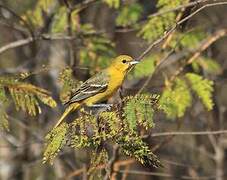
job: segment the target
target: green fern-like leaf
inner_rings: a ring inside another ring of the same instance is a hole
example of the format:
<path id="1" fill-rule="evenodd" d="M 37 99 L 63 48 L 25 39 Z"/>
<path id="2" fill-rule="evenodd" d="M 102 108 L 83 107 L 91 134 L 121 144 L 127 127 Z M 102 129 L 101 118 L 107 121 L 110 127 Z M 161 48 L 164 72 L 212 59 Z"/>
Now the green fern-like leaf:
<path id="1" fill-rule="evenodd" d="M 134 97 L 130 96 L 125 99 L 126 102 L 124 108 L 124 114 L 126 123 L 128 123 L 129 128 L 131 131 L 135 131 L 138 125 L 142 125 L 140 126 L 147 128 L 145 129 L 151 128 L 154 126 L 153 119 L 154 110 L 152 109 L 151 104 L 152 100 L 150 95 L 142 94 L 141 95 L 137 95 Z"/>
<path id="2" fill-rule="evenodd" d="M 214 59 L 203 57 L 198 58 L 196 61 L 193 62 L 196 64 L 200 67 L 206 72 L 210 74 L 214 74 L 216 75 L 221 73 L 221 68 L 220 64 L 218 64 Z"/>
<path id="3" fill-rule="evenodd" d="M 143 165 L 148 166 L 158 167 L 162 166 L 156 155 L 152 153 L 152 152 L 146 144 L 141 139 L 141 138 L 135 135 L 134 136 L 133 138 L 128 136 L 120 137 L 118 141 L 118 143 L 120 146 L 124 154 L 125 154 L 134 158 L 143 164 Z"/>
<path id="4" fill-rule="evenodd" d="M 190 91 L 185 81 L 181 79 L 176 79 L 173 87 L 169 87 L 168 89 L 164 90 L 163 94 L 161 96 L 160 101 L 159 99 L 160 108 L 166 113 L 167 117 L 172 118 L 170 119 L 177 117 L 182 117 L 184 114 L 186 110 L 186 108 L 190 106 L 191 104 L 191 96 Z"/>
<path id="5" fill-rule="evenodd" d="M 107 133 L 111 136 L 108 137 L 110 138 L 115 136 L 119 134 L 117 133 L 120 133 L 122 129 L 121 128 L 121 122 L 116 112 L 104 112 L 100 113 L 99 119 L 100 118 L 102 118 L 104 122 L 105 120 L 106 122 L 106 128 L 108 128 L 108 129 Z"/>
<path id="6" fill-rule="evenodd" d="M 101 69 L 107 67 L 111 61 L 112 58 L 115 57 L 115 53 L 114 48 L 113 50 L 114 45 L 109 39 L 103 36 L 92 36 L 94 37 L 85 38 L 83 42 L 83 46 L 87 48 L 82 48 L 80 52 L 80 63 L 84 66 L 88 67 L 92 67 L 93 71 L 91 71 L 91 74 L 95 73 L 96 71 Z"/>
<path id="7" fill-rule="evenodd" d="M 171 27 L 174 26 L 176 19 L 176 13 L 174 12 L 170 12 L 162 15 L 153 17 L 151 16 L 146 24 L 144 25 L 139 33 L 140 36 L 149 41 L 152 41 L 161 36 L 167 30 Z M 188 0 L 158 0 L 157 4 L 158 12 L 161 12 L 165 10 L 171 9 L 180 5 L 184 4 L 188 2 Z"/>
<path id="8" fill-rule="evenodd" d="M 193 49 L 198 46 L 201 42 L 201 41 L 207 37 L 207 33 L 205 33 L 203 29 L 199 28 L 189 32 L 183 32 L 185 33 L 179 32 L 175 32 L 171 41 L 169 44 L 170 47 L 177 49 L 179 46 L 179 48 L 183 48 L 191 50 L 195 50 Z"/>
<path id="9" fill-rule="evenodd" d="M 38 100 L 42 101 L 45 104 L 49 105 L 50 107 L 54 107 L 56 106 L 56 102 L 50 97 L 50 93 L 47 91 L 38 87 L 31 85 L 32 84 L 23 83 L 19 82 L 21 83 L 15 83 L 10 85 L 8 84 L 7 86 L 13 99 L 16 106 L 17 111 L 18 110 L 22 109 L 24 111 L 29 112 L 27 113 L 34 116 L 38 113 L 41 113 L 41 109 L 39 105 Z"/>
<path id="10" fill-rule="evenodd" d="M 47 144 L 43 155 L 43 163 L 44 163 L 48 161 L 51 163 L 53 163 L 53 160 L 64 145 L 65 145 L 66 141 L 66 136 L 69 126 L 64 122 L 59 126 L 56 128 L 55 128 L 49 133 L 48 134 L 45 139 L 46 139 Z"/>
<path id="11" fill-rule="evenodd" d="M 197 95 L 201 100 L 205 107 L 209 110 L 211 110 L 213 106 L 212 93 L 214 89 L 213 88 L 213 81 L 211 81 L 207 79 L 205 79 L 201 76 L 197 74 L 192 73 L 188 73 L 187 72 L 186 77 L 190 82 L 191 88 Z"/>
<path id="12" fill-rule="evenodd" d="M 2 107 L 1 106 L 0 113 L 0 130 L 5 130 L 9 131 L 9 127 L 8 116 Z"/>
<path id="13" fill-rule="evenodd" d="M 150 56 L 146 58 L 137 65 L 129 75 L 129 79 L 140 78 L 142 78 L 150 75 L 154 72 L 156 65 L 156 63 L 159 57 L 159 55 L 154 55 Z"/>
<path id="14" fill-rule="evenodd" d="M 56 102 L 54 101 L 50 95 L 50 92 L 46 90 L 33 85 L 28 83 L 22 82 L 18 79 L 12 76 L 3 76 L 1 77 L 0 78 L 0 86 L 2 95 L 4 94 L 2 89 L 4 88 L 8 89 L 13 100 L 17 110 L 21 109 L 29 114 L 34 116 L 41 112 L 40 106 L 38 101 L 40 101 L 47 105 L 51 107 L 55 107 L 56 106 Z"/>

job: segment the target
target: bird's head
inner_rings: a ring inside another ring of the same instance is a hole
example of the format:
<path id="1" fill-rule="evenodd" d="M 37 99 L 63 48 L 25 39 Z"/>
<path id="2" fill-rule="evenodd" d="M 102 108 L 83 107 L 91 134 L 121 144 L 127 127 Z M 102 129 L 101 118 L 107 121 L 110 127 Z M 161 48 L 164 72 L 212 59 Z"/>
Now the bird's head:
<path id="1" fill-rule="evenodd" d="M 111 65 L 111 66 L 120 71 L 125 73 L 126 72 L 132 68 L 135 64 L 139 63 L 139 61 L 137 61 L 131 57 L 127 55 L 121 55 L 117 57 L 113 60 L 113 61 Z"/>

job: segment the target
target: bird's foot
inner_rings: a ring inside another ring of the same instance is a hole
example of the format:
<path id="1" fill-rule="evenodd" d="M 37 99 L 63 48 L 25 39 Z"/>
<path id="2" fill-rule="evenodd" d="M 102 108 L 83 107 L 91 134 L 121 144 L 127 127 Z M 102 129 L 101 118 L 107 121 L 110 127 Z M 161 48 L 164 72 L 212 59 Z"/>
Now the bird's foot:
<path id="1" fill-rule="evenodd" d="M 113 104 L 95 104 L 88 107 L 95 108 L 102 108 L 102 109 L 110 111 L 113 106 Z"/>

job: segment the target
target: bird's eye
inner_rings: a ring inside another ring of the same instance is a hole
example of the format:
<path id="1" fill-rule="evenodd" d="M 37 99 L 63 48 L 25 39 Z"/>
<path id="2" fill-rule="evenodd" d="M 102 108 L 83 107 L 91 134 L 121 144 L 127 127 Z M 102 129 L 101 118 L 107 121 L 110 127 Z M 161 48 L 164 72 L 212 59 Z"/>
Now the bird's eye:
<path id="1" fill-rule="evenodd" d="M 122 63 L 126 63 L 127 61 L 126 60 L 122 60 Z"/>

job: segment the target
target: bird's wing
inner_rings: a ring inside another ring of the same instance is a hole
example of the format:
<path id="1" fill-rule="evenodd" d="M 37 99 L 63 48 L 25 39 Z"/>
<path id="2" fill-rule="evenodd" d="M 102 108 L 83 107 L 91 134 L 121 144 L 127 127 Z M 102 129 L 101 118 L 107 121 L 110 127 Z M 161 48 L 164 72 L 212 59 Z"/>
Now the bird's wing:
<path id="1" fill-rule="evenodd" d="M 95 95 L 99 93 L 103 92 L 107 89 L 109 80 L 109 77 L 106 71 L 103 71 L 93 76 L 89 79 L 83 83 L 81 85 L 73 94 L 68 102 L 64 103 L 66 104 L 69 104 L 83 100 Z"/>

